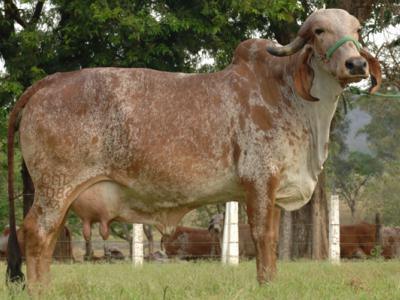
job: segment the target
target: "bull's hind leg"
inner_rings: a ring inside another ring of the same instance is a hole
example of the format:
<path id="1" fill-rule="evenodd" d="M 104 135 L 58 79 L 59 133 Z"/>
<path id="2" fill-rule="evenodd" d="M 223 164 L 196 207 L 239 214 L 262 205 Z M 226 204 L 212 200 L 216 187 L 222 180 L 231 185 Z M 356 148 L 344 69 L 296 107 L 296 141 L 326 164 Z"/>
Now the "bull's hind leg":
<path id="1" fill-rule="evenodd" d="M 276 274 L 276 261 L 277 257 L 276 248 L 277 234 L 276 232 L 277 228 L 275 220 L 278 216 L 275 206 L 275 197 L 276 189 L 278 185 L 278 181 L 275 177 L 271 177 L 265 184 L 260 184 L 253 182 L 245 182 L 247 208 L 247 212 L 252 235 L 256 250 L 257 280 L 262 283 L 272 280 Z"/>
<path id="2" fill-rule="evenodd" d="M 37 189 L 35 195 L 35 201 L 24 221 L 25 252 L 26 258 L 28 282 L 30 288 L 37 283 L 42 284 L 46 284 L 49 279 L 49 271 L 53 253 L 59 232 L 65 222 L 65 218 L 69 207 L 70 201 L 65 195 L 68 189 L 60 190 L 58 194 L 48 198 L 40 189 Z"/>

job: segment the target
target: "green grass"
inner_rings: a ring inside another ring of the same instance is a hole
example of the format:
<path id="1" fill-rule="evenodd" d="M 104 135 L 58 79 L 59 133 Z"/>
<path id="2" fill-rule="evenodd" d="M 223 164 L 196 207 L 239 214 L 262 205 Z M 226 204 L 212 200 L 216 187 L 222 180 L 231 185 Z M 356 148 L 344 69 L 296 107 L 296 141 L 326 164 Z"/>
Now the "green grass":
<path id="1" fill-rule="evenodd" d="M 164 294 L 166 299 L 310 299 L 400 299 L 400 260 L 390 261 L 372 260 L 374 261 L 343 262 L 338 266 L 332 265 L 327 262 L 320 262 L 304 261 L 279 263 L 278 277 L 274 282 L 260 287 L 256 281 L 255 261 L 243 262 L 237 267 L 224 267 L 218 262 L 181 263 L 161 264 L 146 264 L 141 268 L 132 268 L 131 263 L 101 264 L 52 264 L 52 283 L 38 298 L 43 299 L 163 299 Z M 0 288 L 0 299 L 8 299 L 9 292 L 3 284 Z M 14 295 L 13 299 L 31 299 L 25 290 Z M 5 264 L 0 264 L 0 281 L 4 282 Z"/>

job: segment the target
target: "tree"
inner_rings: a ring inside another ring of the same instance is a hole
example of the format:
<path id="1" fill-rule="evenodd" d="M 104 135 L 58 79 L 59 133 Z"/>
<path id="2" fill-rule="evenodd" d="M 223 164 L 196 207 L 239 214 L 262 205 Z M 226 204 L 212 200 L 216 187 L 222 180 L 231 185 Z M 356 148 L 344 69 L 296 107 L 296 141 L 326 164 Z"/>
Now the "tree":
<path id="1" fill-rule="evenodd" d="M 341 158 L 337 158 L 333 167 L 335 176 L 334 182 L 336 187 L 339 188 L 339 194 L 345 201 L 349 207 L 351 212 L 352 220 L 355 221 L 356 206 L 360 199 L 367 184 L 374 176 L 379 175 L 382 171 L 382 166 L 377 159 L 368 154 L 357 152 L 351 152 L 347 157 Z"/>
<path id="2" fill-rule="evenodd" d="M 76 70 L 81 68 L 103 66 L 126 67 L 146 67 L 170 71 L 196 71 L 203 53 L 207 53 L 216 60 L 216 65 L 208 68 L 214 70 L 224 67 L 230 62 L 234 49 L 240 41 L 250 37 L 256 31 L 263 33 L 267 32 L 269 19 L 279 20 L 290 18 L 293 11 L 300 10 L 297 1 L 261 1 L 251 0 L 239 1 L 235 0 L 227 1 L 159 1 L 91 0 L 87 1 L 69 0 L 26 0 L 21 4 L 16 1 L 6 0 L 0 3 L 0 55 L 5 64 L 6 72 L 0 75 L 0 109 L 4 117 L 14 102 L 28 86 L 47 75 L 55 72 Z M 29 180 L 25 179 L 25 212 L 32 201 L 27 195 L 34 193 L 29 188 Z M 5 172 L 5 149 L 2 143 L 1 161 L 3 165 L 2 172 Z M 2 130 L 0 140 L 5 141 L 6 132 Z M 5 186 L 1 185 L 1 195 L 5 196 Z"/>
<path id="3" fill-rule="evenodd" d="M 368 144 L 383 168 L 380 176 L 372 179 L 364 194 L 369 213 L 372 215 L 376 212 L 382 212 L 383 220 L 386 225 L 400 225 L 398 216 L 400 213 L 398 202 L 400 173 L 400 134 L 399 130 L 400 110 L 400 104 L 398 100 L 383 97 L 378 99 L 369 97 L 366 97 L 360 100 L 360 106 L 370 114 L 372 118 L 371 122 L 362 130 L 368 135 Z M 389 81 L 393 85 L 390 85 L 391 89 L 386 90 L 387 93 L 393 92 L 400 81 L 399 73 L 395 75 L 391 72 L 395 77 Z M 397 68 L 394 63 L 391 68 Z"/>

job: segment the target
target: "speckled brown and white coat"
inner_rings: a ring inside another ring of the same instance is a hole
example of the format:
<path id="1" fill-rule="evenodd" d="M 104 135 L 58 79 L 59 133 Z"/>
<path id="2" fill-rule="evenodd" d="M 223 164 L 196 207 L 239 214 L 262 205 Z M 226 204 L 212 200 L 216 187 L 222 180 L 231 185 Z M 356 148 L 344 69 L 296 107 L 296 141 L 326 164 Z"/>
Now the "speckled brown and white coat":
<path id="1" fill-rule="evenodd" d="M 310 16 L 298 33 L 306 42 L 300 51 L 288 57 L 276 57 L 269 54 L 265 48 L 276 46 L 273 42 L 260 39 L 246 40 L 237 47 L 231 65 L 222 71 L 209 74 L 188 74 L 163 72 L 147 69 L 95 68 L 66 73 L 58 73 L 45 78 L 26 91 L 15 108 L 10 121 L 11 141 L 17 117 L 21 112 L 19 132 L 22 152 L 36 189 L 34 205 L 24 222 L 28 277 L 31 282 L 42 281 L 49 268 L 49 261 L 55 240 L 55 233 L 60 227 L 71 204 L 82 192 L 95 184 L 111 182 L 115 185 L 107 191 L 126 209 L 126 221 L 161 224 L 166 232 L 173 228 L 185 213 L 198 206 L 231 200 L 246 201 L 250 224 L 257 251 L 257 272 L 260 283 L 272 278 L 276 270 L 273 222 L 275 204 L 290 210 L 299 208 L 310 199 L 327 154 L 330 123 L 336 108 L 338 96 L 346 83 L 359 80 L 373 73 L 379 82 L 379 66 L 365 50 L 360 53 L 370 63 L 364 69 L 364 74 L 352 74 L 345 66 L 345 62 L 352 57 L 361 57 L 355 46 L 349 42 L 342 46 L 329 61 L 322 58 L 327 48 L 345 34 L 357 38 L 358 21 L 343 10 L 320 10 Z M 323 33 L 314 34 L 315 28 L 323 28 Z"/>

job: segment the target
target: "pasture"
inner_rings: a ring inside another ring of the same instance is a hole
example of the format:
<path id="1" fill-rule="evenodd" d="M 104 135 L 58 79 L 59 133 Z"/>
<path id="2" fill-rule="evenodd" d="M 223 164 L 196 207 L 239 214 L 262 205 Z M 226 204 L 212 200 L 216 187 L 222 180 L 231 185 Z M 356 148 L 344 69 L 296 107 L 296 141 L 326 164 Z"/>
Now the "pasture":
<path id="1" fill-rule="evenodd" d="M 255 261 L 247 261 L 242 263 L 237 267 L 224 267 L 218 262 L 198 262 L 194 263 L 180 262 L 165 264 L 152 263 L 146 264 L 141 269 L 134 269 L 129 262 L 109 264 L 52 264 L 52 283 L 48 289 L 40 295 L 39 299 L 174 299 L 319 299 L 400 299 L 400 261 L 367 260 L 369 261 L 346 261 L 337 266 L 324 262 L 307 261 L 285 262 L 278 262 L 278 277 L 273 283 L 259 287 L 255 277 Z M 4 284 L 0 288 L 0 299 L 7 299 L 10 295 Z M 25 291 L 15 294 L 14 299 L 31 299 Z M 0 281 L 5 282 L 5 263 L 0 264 Z"/>

